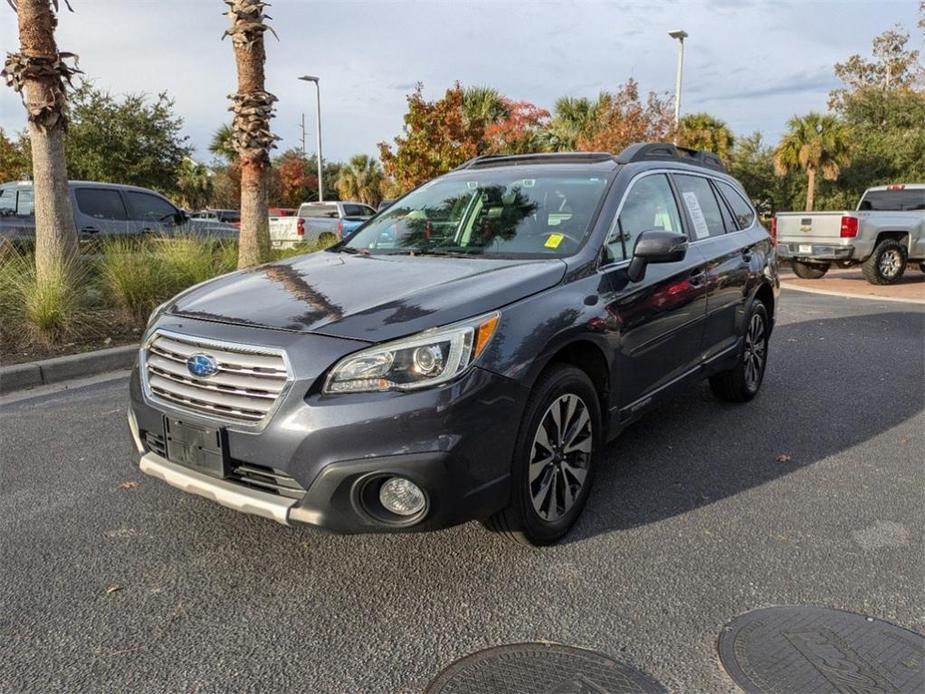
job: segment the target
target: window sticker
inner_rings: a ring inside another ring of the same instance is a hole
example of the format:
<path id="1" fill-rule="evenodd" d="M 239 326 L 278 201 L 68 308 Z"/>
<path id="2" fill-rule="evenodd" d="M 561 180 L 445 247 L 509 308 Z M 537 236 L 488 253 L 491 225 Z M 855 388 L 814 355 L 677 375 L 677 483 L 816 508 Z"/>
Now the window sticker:
<path id="1" fill-rule="evenodd" d="M 549 235 L 544 245 L 547 248 L 555 249 L 559 246 L 565 237 L 562 233 L 554 233 Z"/>
<path id="2" fill-rule="evenodd" d="M 692 221 L 697 239 L 703 239 L 709 237 L 709 230 L 701 207 L 695 193 L 688 191 L 684 191 L 683 197 Z"/>

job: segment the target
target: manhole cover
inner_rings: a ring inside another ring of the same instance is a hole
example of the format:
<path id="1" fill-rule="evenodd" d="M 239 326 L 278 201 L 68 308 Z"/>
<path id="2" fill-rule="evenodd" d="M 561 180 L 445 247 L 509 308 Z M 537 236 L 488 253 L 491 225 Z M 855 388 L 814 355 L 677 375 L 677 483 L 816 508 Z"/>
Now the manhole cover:
<path id="1" fill-rule="evenodd" d="M 451 664 L 428 686 L 425 694 L 609 694 L 664 692 L 664 688 L 657 682 L 638 670 L 596 652 L 557 644 L 525 643 L 490 648 L 470 655 Z"/>
<path id="2" fill-rule="evenodd" d="M 738 685 L 748 692 L 774 693 L 811 692 L 846 694 L 865 693 L 925 693 L 925 637 L 884 621 L 852 613 L 816 607 L 775 607 L 747 613 L 736 618 L 724 630 L 719 639 L 719 653 L 723 666 Z"/>

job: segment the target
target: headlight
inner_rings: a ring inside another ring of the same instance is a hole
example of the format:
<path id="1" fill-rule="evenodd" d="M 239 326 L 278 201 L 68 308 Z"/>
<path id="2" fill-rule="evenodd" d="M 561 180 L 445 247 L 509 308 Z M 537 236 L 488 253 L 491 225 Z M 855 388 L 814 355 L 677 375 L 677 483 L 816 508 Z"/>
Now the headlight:
<path id="1" fill-rule="evenodd" d="M 333 368 L 326 381 L 324 393 L 370 392 L 393 390 L 410 390 L 437 385 L 452 379 L 471 365 L 484 351 L 495 332 L 500 319 L 500 312 L 495 312 L 488 315 L 442 328 L 426 331 L 414 336 L 361 351 L 342 360 Z"/>

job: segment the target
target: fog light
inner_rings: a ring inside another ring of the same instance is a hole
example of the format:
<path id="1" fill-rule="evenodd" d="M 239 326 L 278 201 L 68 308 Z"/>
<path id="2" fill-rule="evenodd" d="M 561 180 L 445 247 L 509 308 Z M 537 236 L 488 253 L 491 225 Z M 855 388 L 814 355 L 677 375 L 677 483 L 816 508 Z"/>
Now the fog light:
<path id="1" fill-rule="evenodd" d="M 379 491 L 379 499 L 384 508 L 397 515 L 404 516 L 412 516 L 423 510 L 426 500 L 424 493 L 416 484 L 407 479 L 399 477 L 392 477 L 383 484 Z"/>

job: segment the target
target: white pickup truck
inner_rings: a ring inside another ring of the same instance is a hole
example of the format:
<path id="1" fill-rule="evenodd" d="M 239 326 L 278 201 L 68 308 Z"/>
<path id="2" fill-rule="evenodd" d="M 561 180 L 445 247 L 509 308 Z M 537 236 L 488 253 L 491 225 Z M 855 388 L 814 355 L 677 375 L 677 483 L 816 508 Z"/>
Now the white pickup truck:
<path id="1" fill-rule="evenodd" d="M 291 248 L 300 243 L 316 243 L 323 242 L 327 239 L 339 241 L 349 237 L 357 228 L 377 212 L 365 203 L 346 201 L 318 202 L 302 203 L 296 216 L 271 216 L 269 222 L 271 245 L 277 248 Z"/>
<path id="2" fill-rule="evenodd" d="M 901 278 L 908 262 L 916 262 L 925 273 L 925 184 L 897 184 L 869 188 L 863 195 L 856 210 L 828 212 L 786 212 L 777 214 L 772 224 L 776 234 L 779 258 L 790 260 L 795 274 L 803 279 L 817 279 L 825 275 L 832 264 L 848 267 L 860 264 L 865 278 L 872 284 L 893 284 Z"/>

